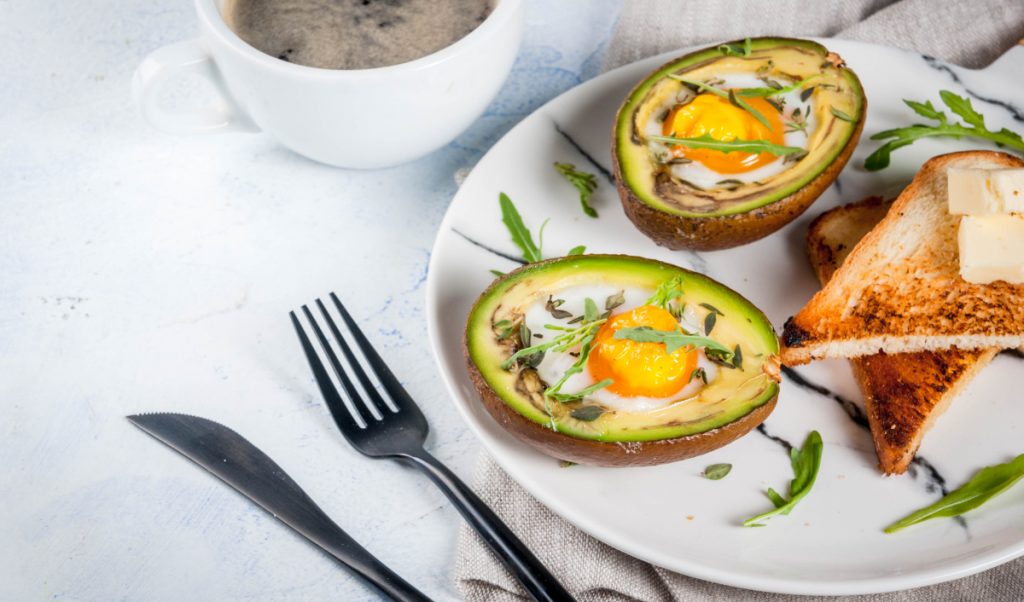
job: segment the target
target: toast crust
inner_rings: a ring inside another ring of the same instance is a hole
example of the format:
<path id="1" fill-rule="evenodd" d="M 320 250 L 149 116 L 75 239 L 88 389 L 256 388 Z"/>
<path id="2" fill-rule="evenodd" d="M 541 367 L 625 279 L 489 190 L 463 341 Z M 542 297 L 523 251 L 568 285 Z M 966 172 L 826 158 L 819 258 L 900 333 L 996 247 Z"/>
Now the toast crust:
<path id="1" fill-rule="evenodd" d="M 883 353 L 850 359 L 853 370 L 863 395 L 866 412 L 881 471 L 886 474 L 902 474 L 907 470 L 926 432 L 965 386 L 997 353 L 997 349 L 965 351 L 951 350 L 887 355 Z M 812 222 L 807 237 L 808 255 L 819 279 L 824 286 L 861 239 L 882 220 L 890 206 L 879 197 L 870 197 L 864 200 L 827 211 Z"/>
<path id="2" fill-rule="evenodd" d="M 857 357 L 881 352 L 896 353 L 945 350 L 950 348 L 973 349 L 1006 348 L 1024 346 L 1024 285 L 1014 285 L 1000 281 L 985 285 L 971 284 L 960 278 L 957 238 L 959 216 L 950 215 L 947 209 L 946 171 L 950 166 L 987 168 L 1024 167 L 1024 160 L 996 151 L 967 151 L 938 156 L 926 162 L 909 186 L 901 193 L 881 222 L 864 237 L 821 290 L 783 327 L 781 359 L 785 365 L 796 365 L 827 357 Z"/>

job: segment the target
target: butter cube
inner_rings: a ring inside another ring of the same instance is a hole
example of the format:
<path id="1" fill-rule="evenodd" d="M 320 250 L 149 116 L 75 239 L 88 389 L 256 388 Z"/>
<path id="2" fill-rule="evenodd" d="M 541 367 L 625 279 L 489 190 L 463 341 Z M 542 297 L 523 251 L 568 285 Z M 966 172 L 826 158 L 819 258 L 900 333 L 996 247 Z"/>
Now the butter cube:
<path id="1" fill-rule="evenodd" d="M 960 259 L 960 275 L 965 281 L 977 284 L 987 284 L 998 280 L 1002 280 L 1011 284 L 1024 284 L 1024 215 L 988 215 L 984 216 L 966 216 L 961 219 L 958 236 Z"/>
<path id="2" fill-rule="evenodd" d="M 1024 169 L 978 169 L 953 167 L 948 170 L 948 194 L 949 210 L 951 214 L 966 215 L 987 215 L 1013 213 L 1024 213 Z"/>

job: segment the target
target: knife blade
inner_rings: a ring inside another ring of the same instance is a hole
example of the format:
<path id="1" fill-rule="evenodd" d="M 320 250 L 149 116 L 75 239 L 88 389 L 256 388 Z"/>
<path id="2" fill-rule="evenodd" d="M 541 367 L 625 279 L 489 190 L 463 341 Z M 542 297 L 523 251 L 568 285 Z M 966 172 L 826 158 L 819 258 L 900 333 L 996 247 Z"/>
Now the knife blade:
<path id="1" fill-rule="evenodd" d="M 189 415 L 170 413 L 152 413 L 126 416 L 133 424 L 207 470 L 348 567 L 354 573 L 392 598 L 402 602 L 431 602 L 427 597 L 388 568 L 335 524 L 291 478 L 273 460 L 236 432 L 214 421 Z"/>

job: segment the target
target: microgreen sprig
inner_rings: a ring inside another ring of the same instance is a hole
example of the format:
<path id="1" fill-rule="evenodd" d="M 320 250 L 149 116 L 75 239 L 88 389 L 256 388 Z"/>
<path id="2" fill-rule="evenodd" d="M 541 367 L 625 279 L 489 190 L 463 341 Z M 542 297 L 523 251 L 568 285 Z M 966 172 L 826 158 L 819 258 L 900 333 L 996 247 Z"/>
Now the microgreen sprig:
<path id="1" fill-rule="evenodd" d="M 994 132 L 986 127 L 983 115 L 974 109 L 969 98 L 959 96 L 948 90 L 940 90 L 940 97 L 944 104 L 956 115 L 963 119 L 963 123 L 951 122 L 944 111 L 938 110 L 929 100 L 923 103 L 904 99 L 904 103 L 917 114 L 926 118 L 937 121 L 938 125 L 915 124 L 910 126 L 882 131 L 871 136 L 871 140 L 888 140 L 883 145 L 866 158 L 864 165 L 868 171 L 882 170 L 890 164 L 890 156 L 893 151 L 911 144 L 917 140 L 928 137 L 977 138 L 993 141 L 998 146 L 1011 149 L 1024 155 L 1024 141 L 1020 134 L 1004 128 Z"/>

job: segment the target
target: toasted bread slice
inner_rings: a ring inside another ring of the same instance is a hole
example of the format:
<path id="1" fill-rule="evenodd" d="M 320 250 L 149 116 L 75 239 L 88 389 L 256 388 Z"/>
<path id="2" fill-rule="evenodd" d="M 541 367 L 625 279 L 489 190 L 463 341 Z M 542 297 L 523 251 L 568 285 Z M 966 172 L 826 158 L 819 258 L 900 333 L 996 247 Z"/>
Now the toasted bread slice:
<path id="1" fill-rule="evenodd" d="M 862 239 L 830 280 L 804 308 L 786 322 L 782 337 L 782 362 L 791 366 L 826 357 L 858 357 L 883 351 L 890 354 L 959 348 L 964 349 L 1010 348 L 1024 345 L 1024 286 L 999 281 L 985 285 L 971 284 L 960 278 L 957 236 L 960 217 L 947 211 L 947 169 L 951 166 L 989 168 L 1024 167 L 1024 160 L 1003 153 L 991 151 L 969 151 L 938 156 L 926 162 L 909 186 L 901 193 L 881 222 Z"/>
<path id="2" fill-rule="evenodd" d="M 886 474 L 903 474 L 912 461 L 925 433 L 960 391 L 997 353 L 998 349 L 963 351 L 952 349 L 943 351 L 887 355 L 883 353 L 850 360 L 864 398 L 865 408 L 881 470 Z M 872 197 L 862 201 L 830 210 L 815 219 L 809 230 L 807 241 L 809 256 L 813 267 L 823 285 L 829 280 L 860 239 L 868 233 L 885 215 L 890 206 L 880 198 Z"/>

